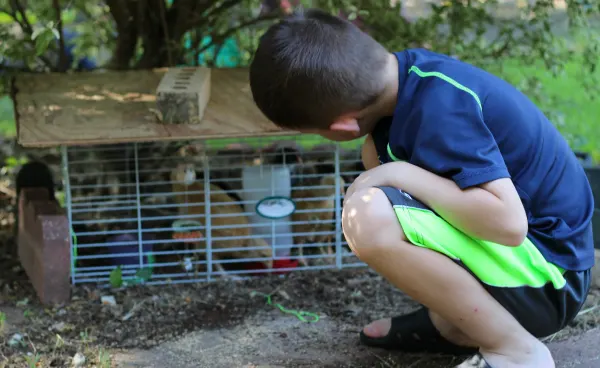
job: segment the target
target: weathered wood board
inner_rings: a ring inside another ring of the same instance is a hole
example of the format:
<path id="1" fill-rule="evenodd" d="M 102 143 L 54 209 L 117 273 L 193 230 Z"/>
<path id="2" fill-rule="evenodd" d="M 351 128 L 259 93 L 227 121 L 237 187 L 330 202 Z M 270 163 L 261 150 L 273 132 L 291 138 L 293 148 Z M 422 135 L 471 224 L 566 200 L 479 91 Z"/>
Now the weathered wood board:
<path id="1" fill-rule="evenodd" d="M 258 136 L 289 135 L 296 132 L 283 130 L 271 123 L 260 111 L 253 102 L 249 86 L 247 69 L 238 68 L 234 69 L 211 69 L 211 97 L 199 124 L 165 124 L 160 121 L 156 103 L 156 89 L 167 69 L 160 69 L 141 71 L 113 71 L 64 74 L 23 74 L 15 77 L 13 94 L 17 123 L 18 143 L 26 147 L 45 147 L 65 145 L 109 144 L 131 142 L 200 139 Z"/>

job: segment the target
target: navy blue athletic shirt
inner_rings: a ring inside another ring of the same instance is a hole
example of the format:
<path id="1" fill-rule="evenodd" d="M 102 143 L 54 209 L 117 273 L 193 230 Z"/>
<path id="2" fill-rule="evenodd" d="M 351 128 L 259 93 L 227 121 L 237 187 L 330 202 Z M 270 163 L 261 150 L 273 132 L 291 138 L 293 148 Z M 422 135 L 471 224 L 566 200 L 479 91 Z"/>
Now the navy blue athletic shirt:
<path id="1" fill-rule="evenodd" d="M 422 49 L 410 49 L 397 53 L 400 81 L 397 106 L 393 117 L 382 119 L 372 133 L 381 163 L 404 160 L 443 177 L 451 179 L 462 189 L 475 186 L 501 178 L 511 178 L 526 209 L 529 226 L 529 238 L 538 248 L 547 261 L 567 270 L 581 271 L 591 268 L 595 262 L 591 223 L 594 205 L 591 188 L 581 165 L 565 140 L 540 110 L 523 94 L 510 84 L 485 71 L 447 56 Z"/>

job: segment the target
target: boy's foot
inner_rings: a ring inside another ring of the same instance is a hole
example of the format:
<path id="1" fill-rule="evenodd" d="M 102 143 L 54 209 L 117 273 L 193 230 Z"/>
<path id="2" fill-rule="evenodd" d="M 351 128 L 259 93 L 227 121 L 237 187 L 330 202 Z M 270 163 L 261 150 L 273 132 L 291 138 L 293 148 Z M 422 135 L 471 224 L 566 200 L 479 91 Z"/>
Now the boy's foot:
<path id="1" fill-rule="evenodd" d="M 423 307 L 409 314 L 395 317 L 391 319 L 376 321 L 365 327 L 360 334 L 360 339 L 362 343 L 368 346 L 377 347 L 390 350 L 398 350 L 408 352 L 422 352 L 441 353 L 457 355 L 472 354 L 479 350 L 473 347 L 460 346 L 449 341 L 442 337 L 432 322 L 427 308 Z"/>
<path id="2" fill-rule="evenodd" d="M 478 353 L 458 365 L 454 367 L 457 368 L 493 368 L 493 367 L 489 365 L 483 356 L 479 353 Z"/>
<path id="3" fill-rule="evenodd" d="M 555 364 L 550 352 L 544 344 L 536 340 L 531 346 L 520 351 L 515 351 L 508 355 L 483 351 L 476 354 L 454 368 L 555 368 Z"/>

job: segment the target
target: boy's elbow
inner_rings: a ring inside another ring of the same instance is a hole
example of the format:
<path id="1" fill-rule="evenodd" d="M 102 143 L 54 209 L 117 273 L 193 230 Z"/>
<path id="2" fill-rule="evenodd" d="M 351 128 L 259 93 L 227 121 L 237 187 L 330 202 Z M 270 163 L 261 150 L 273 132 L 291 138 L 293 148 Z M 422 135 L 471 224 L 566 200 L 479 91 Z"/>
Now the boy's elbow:
<path id="1" fill-rule="evenodd" d="M 509 221 L 502 227 L 503 233 L 501 244 L 511 247 L 516 247 L 521 245 L 525 240 L 527 236 L 528 232 L 528 225 L 527 221 L 518 221 L 513 218 Z"/>

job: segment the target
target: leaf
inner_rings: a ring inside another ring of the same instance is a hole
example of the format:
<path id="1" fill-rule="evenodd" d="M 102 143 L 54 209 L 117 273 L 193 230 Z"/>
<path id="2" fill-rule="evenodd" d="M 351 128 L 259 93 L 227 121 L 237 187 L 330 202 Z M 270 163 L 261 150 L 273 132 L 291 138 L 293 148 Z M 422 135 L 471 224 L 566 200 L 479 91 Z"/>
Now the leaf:
<path id="1" fill-rule="evenodd" d="M 118 266 L 112 271 L 111 272 L 109 278 L 110 285 L 114 288 L 118 288 L 122 286 L 123 285 L 122 272 L 121 268 L 122 267 Z"/>
<path id="2" fill-rule="evenodd" d="M 136 277 L 144 281 L 144 282 L 149 280 L 151 278 L 152 274 L 152 268 L 148 268 L 150 267 L 146 268 L 142 268 L 138 269 L 135 275 L 136 275 Z"/>
<path id="3" fill-rule="evenodd" d="M 35 40 L 35 45 L 36 55 L 39 56 L 45 53 L 48 49 L 50 45 L 55 39 L 54 34 L 51 29 L 46 29 L 38 35 Z"/>
<path id="4" fill-rule="evenodd" d="M 34 29 L 31 35 L 31 39 L 34 40 L 43 32 L 44 32 L 45 28 L 40 27 L 35 29 Z"/>

